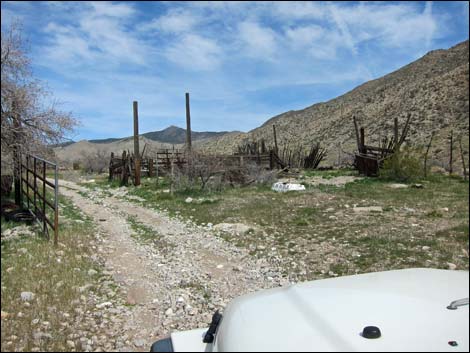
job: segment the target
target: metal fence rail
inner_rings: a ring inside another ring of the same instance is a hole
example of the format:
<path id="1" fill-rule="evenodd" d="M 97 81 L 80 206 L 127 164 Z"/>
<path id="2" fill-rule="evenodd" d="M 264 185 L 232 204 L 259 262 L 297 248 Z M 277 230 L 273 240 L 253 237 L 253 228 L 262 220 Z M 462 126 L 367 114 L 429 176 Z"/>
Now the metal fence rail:
<path id="1" fill-rule="evenodd" d="M 27 208 L 33 213 L 37 221 L 42 225 L 44 234 L 50 239 L 50 231 L 54 232 L 54 244 L 58 243 L 58 165 L 33 155 L 27 154 L 21 159 L 21 193 L 26 199 Z M 46 177 L 46 172 L 48 168 L 54 170 L 54 183 L 51 183 Z M 53 189 L 54 199 L 52 202 L 47 199 L 47 189 Z M 54 214 L 53 219 L 48 218 L 47 209 L 52 210 Z"/>

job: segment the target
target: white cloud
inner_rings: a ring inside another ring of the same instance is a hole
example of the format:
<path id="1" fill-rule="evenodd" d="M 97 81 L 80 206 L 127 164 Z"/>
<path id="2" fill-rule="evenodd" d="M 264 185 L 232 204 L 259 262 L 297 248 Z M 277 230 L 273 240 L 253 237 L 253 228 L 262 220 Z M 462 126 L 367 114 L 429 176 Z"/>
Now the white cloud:
<path id="1" fill-rule="evenodd" d="M 138 28 L 143 31 L 150 31 L 155 30 L 167 33 L 179 34 L 180 33 L 187 32 L 194 28 L 202 20 L 197 16 L 185 11 L 178 10 L 176 11 L 172 11 L 151 21 L 143 24 Z"/>
<path id="2" fill-rule="evenodd" d="M 259 24 L 255 22 L 243 22 L 238 25 L 240 39 L 244 45 L 243 50 L 246 52 L 240 53 L 250 56 L 270 60 L 274 59 L 275 54 L 278 48 L 276 38 L 276 33 L 271 28 L 263 27 Z"/>
<path id="3" fill-rule="evenodd" d="M 101 1 L 94 1 L 89 3 L 94 10 L 93 12 L 94 16 L 103 16 L 119 18 L 123 18 L 132 16 L 135 12 L 133 7 L 124 3 L 107 2 Z"/>
<path id="4" fill-rule="evenodd" d="M 322 19 L 326 16 L 327 10 L 324 4 L 319 2 L 295 1 L 275 1 L 271 4 L 271 10 L 274 16 L 283 19 L 293 20 L 306 19 Z"/>
<path id="5" fill-rule="evenodd" d="M 310 45 L 315 41 L 320 40 L 325 33 L 321 26 L 315 25 L 310 25 L 308 26 L 292 28 L 286 28 L 285 34 L 289 42 L 295 47 L 303 48 Z"/>
<path id="6" fill-rule="evenodd" d="M 284 34 L 287 46 L 298 52 L 301 56 L 307 54 L 315 59 L 324 60 L 334 60 L 336 57 L 337 46 L 344 45 L 342 37 L 339 33 L 333 30 L 329 30 L 317 25 L 307 25 L 307 26 L 287 28 L 285 29 Z"/>
<path id="7" fill-rule="evenodd" d="M 222 50 L 215 41 L 195 34 L 185 34 L 166 48 L 165 55 L 171 61 L 189 70 L 213 70 L 218 68 L 221 62 Z"/>
<path id="8" fill-rule="evenodd" d="M 330 9 L 332 17 L 343 36 L 344 42 L 351 50 L 356 51 L 357 45 L 364 41 L 375 40 L 383 47 L 421 46 L 423 41 L 427 45 L 431 44 L 436 32 L 438 26 L 437 19 L 433 17 L 432 10 L 432 3 L 426 1 L 424 11 L 420 13 L 418 8 L 407 4 L 366 4 L 362 3 L 357 6 L 343 6 L 334 4 L 330 5 Z"/>
<path id="9" fill-rule="evenodd" d="M 45 32 L 49 34 L 50 45 L 45 49 L 46 57 L 45 63 L 50 59 L 55 59 L 62 64 L 66 63 L 73 66 L 88 65 L 103 65 L 107 67 L 124 63 L 131 63 L 142 65 L 146 64 L 146 57 L 150 48 L 125 27 L 135 10 L 130 5 L 101 2 L 90 2 L 92 3 L 75 4 L 76 21 L 67 25 L 51 22 L 45 27 Z M 75 62 L 69 62 L 72 58 Z"/>
<path id="10" fill-rule="evenodd" d="M 380 48 L 391 50 L 390 48 L 420 48 L 421 51 L 430 48 L 434 39 L 438 34 L 439 22 L 432 12 L 432 3 L 427 2 L 422 13 L 417 7 L 406 4 L 377 4 L 361 3 L 357 5 L 347 5 L 335 3 L 320 4 L 316 6 L 323 9 L 316 12 L 317 16 L 316 20 L 307 22 L 303 21 L 299 25 L 287 27 L 284 31 L 285 37 L 291 48 L 305 51 L 315 58 L 329 60 L 335 59 L 339 49 L 348 49 L 354 57 L 359 54 L 361 44 L 372 42 Z M 293 18 L 297 18 L 301 15 L 293 11 L 290 13 L 286 11 L 285 16 L 289 15 Z"/>

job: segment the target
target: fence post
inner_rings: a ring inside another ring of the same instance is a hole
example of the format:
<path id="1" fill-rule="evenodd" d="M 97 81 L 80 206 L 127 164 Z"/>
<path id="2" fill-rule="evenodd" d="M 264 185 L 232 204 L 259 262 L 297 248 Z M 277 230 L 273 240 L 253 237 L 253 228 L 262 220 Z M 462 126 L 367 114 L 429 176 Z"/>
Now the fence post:
<path id="1" fill-rule="evenodd" d="M 43 231 L 45 235 L 47 233 L 49 239 L 49 233 L 47 232 L 46 215 L 46 163 L 47 162 L 43 161 L 43 176 L 42 174 L 43 180 L 42 179 L 43 185 L 43 189 L 42 191 L 43 195 L 42 204 L 43 224 Z"/>
<path id="2" fill-rule="evenodd" d="M 26 198 L 27 202 L 27 206 L 28 210 L 30 208 L 30 204 L 29 197 L 30 196 L 29 189 L 29 170 L 30 166 L 29 159 L 30 161 L 30 157 L 27 153 L 26 158 L 26 181 L 27 179 L 26 187 L 26 192 L 27 196 Z"/>
<path id="3" fill-rule="evenodd" d="M 59 187 L 58 180 L 58 166 L 56 163 L 55 168 L 55 188 L 54 193 L 55 191 L 54 210 L 54 245 L 57 246 L 58 244 L 58 214 L 59 210 L 58 203 L 58 191 Z"/>
<path id="4" fill-rule="evenodd" d="M 428 143 L 427 149 L 425 154 L 424 163 L 424 176 L 426 179 L 427 175 L 427 161 L 428 155 L 431 145 L 434 134 L 434 131 L 433 131 L 430 138 L 429 145 Z"/>
<path id="5" fill-rule="evenodd" d="M 159 184 L 159 168 L 158 170 L 159 162 L 158 157 L 158 153 L 157 151 L 156 166 L 155 164 L 156 170 L 156 184 L 157 188 Z"/>
<path id="6" fill-rule="evenodd" d="M 453 130 L 451 130 L 450 135 L 450 152 L 449 169 L 449 174 L 450 176 L 453 172 Z"/>
<path id="7" fill-rule="evenodd" d="M 277 141 L 276 128 L 274 123 L 273 125 L 273 135 L 274 139 L 275 149 L 276 154 L 278 154 L 278 145 Z"/>
<path id="8" fill-rule="evenodd" d="M 365 146 L 365 130 L 362 126 L 360 129 L 360 138 L 361 148 L 360 152 L 362 153 L 366 153 Z"/>
<path id="9" fill-rule="evenodd" d="M 395 117 L 394 120 L 394 150 L 396 151 L 398 148 L 399 143 L 398 130 L 398 118 Z"/>
<path id="10" fill-rule="evenodd" d="M 459 143 L 460 149 L 460 153 L 462 161 L 464 175 L 464 179 L 466 182 L 467 178 L 467 172 L 466 168 L 464 155 L 462 145 L 461 139 L 462 141 L 462 136 L 460 136 Z"/>
<path id="11" fill-rule="evenodd" d="M 170 164 L 171 162 L 171 173 L 170 190 L 170 194 L 173 195 L 173 190 L 174 174 L 174 166 L 173 159 L 172 157 Z"/>
<path id="12" fill-rule="evenodd" d="M 356 119 L 356 118 L 353 114 L 353 121 L 355 129 L 356 139 L 357 144 L 358 152 L 361 153 L 361 145 L 360 140 L 359 131 Z"/>
<path id="13" fill-rule="evenodd" d="M 134 160 L 135 164 L 134 179 L 134 185 L 139 187 L 140 183 L 141 166 L 140 159 L 139 143 L 138 120 L 138 102 L 134 100 L 133 105 L 134 128 Z"/>
<path id="14" fill-rule="evenodd" d="M 149 177 L 153 177 L 153 158 L 149 158 L 148 161 L 148 171 Z"/>
<path id="15" fill-rule="evenodd" d="M 36 200 L 37 190 L 37 161 L 35 157 L 34 159 L 34 168 L 33 177 L 34 181 L 33 185 L 34 189 L 34 204 L 35 214 L 37 214 L 37 204 Z"/>
<path id="16" fill-rule="evenodd" d="M 190 107 L 189 92 L 185 93 L 186 105 L 186 138 L 188 157 L 190 156 L 191 152 L 192 145 L 191 136 L 191 124 L 190 111 Z"/>

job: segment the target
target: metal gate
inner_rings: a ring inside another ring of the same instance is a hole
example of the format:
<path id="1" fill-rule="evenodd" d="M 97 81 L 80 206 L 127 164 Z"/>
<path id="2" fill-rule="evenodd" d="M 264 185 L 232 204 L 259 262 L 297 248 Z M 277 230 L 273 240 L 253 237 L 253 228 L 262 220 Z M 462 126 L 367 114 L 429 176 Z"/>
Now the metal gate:
<path id="1" fill-rule="evenodd" d="M 33 155 L 27 154 L 21 157 L 21 195 L 25 197 L 23 204 L 30 210 L 35 217 L 38 223 L 42 226 L 44 234 L 50 239 L 50 233 L 53 232 L 54 238 L 54 245 L 58 243 L 58 165 Z M 54 171 L 54 184 L 47 179 L 46 173 L 48 169 Z"/>

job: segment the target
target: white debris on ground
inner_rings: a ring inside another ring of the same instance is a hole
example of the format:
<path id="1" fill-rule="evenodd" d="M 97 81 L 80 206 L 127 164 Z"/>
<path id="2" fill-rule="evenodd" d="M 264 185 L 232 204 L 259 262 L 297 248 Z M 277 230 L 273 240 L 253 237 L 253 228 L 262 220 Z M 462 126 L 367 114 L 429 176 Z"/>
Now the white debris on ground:
<path id="1" fill-rule="evenodd" d="M 216 231 L 220 231 L 239 235 L 244 234 L 245 234 L 251 231 L 255 231 L 255 227 L 246 225 L 241 223 L 220 223 L 215 225 L 214 224 L 213 229 Z"/>
<path id="2" fill-rule="evenodd" d="M 389 184 L 388 187 L 394 189 L 408 188 L 408 185 L 399 183 L 391 183 L 393 184 Z"/>
<path id="3" fill-rule="evenodd" d="M 20 237 L 26 237 L 33 236 L 36 234 L 35 233 L 31 227 L 26 225 L 21 225 L 13 228 L 7 229 L 1 233 L 1 237 L 2 241 L 11 240 L 16 239 Z"/>
<path id="4" fill-rule="evenodd" d="M 383 208 L 380 206 L 370 206 L 368 207 L 355 207 L 354 206 L 353 211 L 357 213 L 370 212 L 383 212 Z"/>
<path id="5" fill-rule="evenodd" d="M 133 200 L 141 202 L 147 201 L 145 199 L 138 196 L 132 195 L 126 195 L 127 199 L 132 200 Z"/>
<path id="6" fill-rule="evenodd" d="M 301 191 L 305 190 L 305 186 L 300 184 L 290 183 L 280 182 L 276 182 L 278 183 L 274 183 L 272 187 L 272 190 L 279 192 L 296 191 Z"/>

